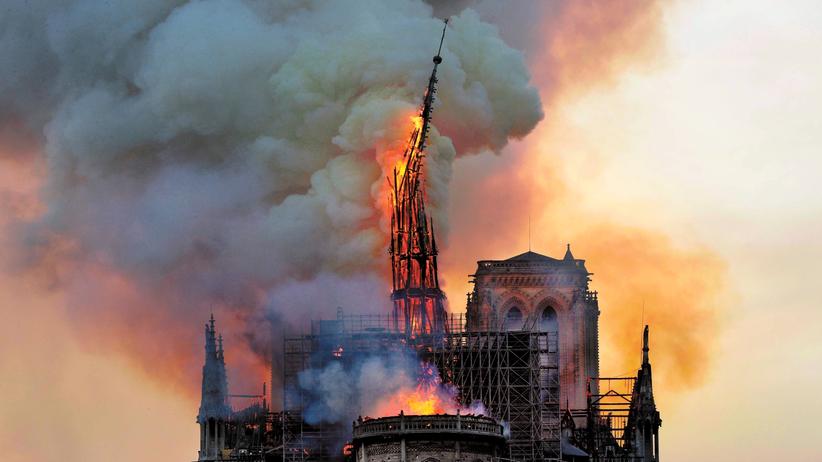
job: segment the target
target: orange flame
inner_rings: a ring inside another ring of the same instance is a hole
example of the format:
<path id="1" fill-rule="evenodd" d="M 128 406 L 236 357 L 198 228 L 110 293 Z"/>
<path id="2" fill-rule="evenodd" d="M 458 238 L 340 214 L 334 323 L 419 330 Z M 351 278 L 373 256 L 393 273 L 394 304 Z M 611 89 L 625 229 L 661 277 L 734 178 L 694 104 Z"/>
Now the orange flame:
<path id="1" fill-rule="evenodd" d="M 377 415 L 384 416 L 396 415 L 401 411 L 413 415 L 429 415 L 453 412 L 454 407 L 448 403 L 443 401 L 434 390 L 418 386 L 415 390 L 401 390 L 389 397 L 381 403 L 378 408 Z"/>
<path id="2" fill-rule="evenodd" d="M 392 192 L 394 179 L 399 182 L 405 173 L 407 160 L 405 156 L 411 146 L 417 139 L 414 135 L 420 131 L 422 126 L 422 118 L 417 114 L 405 112 L 396 117 L 390 125 L 391 129 L 386 131 L 386 138 L 376 144 L 376 159 L 381 169 L 382 175 L 387 181 L 381 181 L 374 197 L 377 209 L 382 212 L 381 219 L 383 229 L 388 230 L 395 199 Z M 411 130 L 407 130 L 408 126 L 404 124 L 406 120 L 411 122 Z"/>
<path id="3" fill-rule="evenodd" d="M 474 405 L 469 408 L 458 405 L 457 390 L 453 387 L 443 384 L 437 368 L 433 364 L 422 362 L 420 366 L 416 387 L 410 388 L 403 388 L 377 402 L 372 411 L 375 417 L 383 417 L 396 415 L 401 412 L 412 415 L 454 414 L 458 412 L 473 414 L 486 414 L 483 406 Z"/>
<path id="4" fill-rule="evenodd" d="M 394 164 L 394 170 L 396 174 L 397 181 L 400 181 L 405 173 L 408 159 L 406 155 L 417 141 L 423 124 L 422 117 L 415 115 L 409 117 L 414 128 L 405 144 L 401 149 L 397 149 L 395 153 L 391 153 L 388 157 L 391 158 L 396 157 Z"/>
<path id="5" fill-rule="evenodd" d="M 382 399 L 377 405 L 375 413 L 381 417 L 395 415 L 401 411 L 407 414 L 416 415 L 429 415 L 447 413 L 456 413 L 457 407 L 455 393 L 443 385 L 440 378 L 436 367 L 428 363 L 421 363 L 416 388 L 404 388 Z"/>

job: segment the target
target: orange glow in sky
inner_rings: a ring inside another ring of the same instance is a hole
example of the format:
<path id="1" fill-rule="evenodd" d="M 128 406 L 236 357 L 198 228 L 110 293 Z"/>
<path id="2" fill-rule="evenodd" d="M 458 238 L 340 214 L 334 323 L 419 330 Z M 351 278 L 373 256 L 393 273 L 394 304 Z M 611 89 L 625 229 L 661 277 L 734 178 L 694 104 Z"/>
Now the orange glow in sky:
<path id="1" fill-rule="evenodd" d="M 440 256 L 441 274 L 452 312 L 463 311 L 469 278 L 479 259 L 504 259 L 528 249 L 560 257 L 566 243 L 594 274 L 592 288 L 600 292 L 602 374 L 630 375 L 639 364 L 641 324 L 650 323 L 655 390 L 664 423 L 660 435 L 665 460 L 822 461 L 815 422 L 822 413 L 822 401 L 815 396 L 822 385 L 822 293 L 817 288 L 822 269 L 822 189 L 818 186 L 822 160 L 822 9 L 815 1 L 697 0 L 689 2 L 581 2 L 543 27 L 563 32 L 541 52 L 528 57 L 533 77 L 542 94 L 546 117 L 529 136 L 508 146 L 500 156 L 484 154 L 456 159 L 451 187 L 450 237 Z M 11 274 L 14 263 L 2 255 L 0 279 L 0 453 L 11 462 L 190 460 L 197 452 L 198 365 L 178 365 L 181 345 L 199 341 L 198 321 L 192 321 L 191 338 L 174 338 L 169 349 L 155 346 L 141 353 L 161 363 L 154 371 L 132 358 L 137 348 L 127 341 L 144 337 L 140 327 L 101 317 L 112 338 L 97 348 L 65 312 L 65 290 Z M 43 174 L 39 166 L 0 156 L 0 223 L 43 212 L 38 196 Z M 116 274 L 100 274 L 99 284 L 139 305 L 151 295 L 137 293 Z M 409 125 L 405 123 L 397 138 L 405 142 Z M 7 248 L 11 236 L 0 235 L 0 246 Z"/>

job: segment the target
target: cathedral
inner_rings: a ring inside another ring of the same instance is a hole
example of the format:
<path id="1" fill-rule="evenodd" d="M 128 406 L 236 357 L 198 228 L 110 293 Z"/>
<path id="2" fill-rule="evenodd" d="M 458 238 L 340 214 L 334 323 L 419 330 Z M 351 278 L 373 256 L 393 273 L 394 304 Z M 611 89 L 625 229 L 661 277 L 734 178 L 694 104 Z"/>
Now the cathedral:
<path id="1" fill-rule="evenodd" d="M 206 327 L 206 361 L 203 370 L 202 404 L 197 420 L 200 426 L 200 461 L 258 461 L 437 462 L 558 461 L 659 462 L 659 431 L 661 420 L 653 395 L 647 326 L 643 334 L 642 362 L 635 377 L 600 377 L 598 320 L 600 314 L 598 293 L 589 289 L 592 275 L 567 245 L 563 258 L 557 259 L 530 251 L 504 260 L 479 260 L 464 314 L 448 314 L 438 277 L 438 252 L 433 221 L 426 211 L 424 163 L 438 80 L 437 72 L 447 20 L 419 112 L 404 153 L 393 172 L 389 245 L 392 287 L 384 315 L 344 315 L 340 308 L 335 319 L 312 321 L 310 331 L 287 333 L 281 353 L 282 401 L 278 411 L 269 411 L 264 392 L 260 401 L 238 411 L 230 407 L 222 340 L 216 334 L 213 317 Z M 378 416 L 347 415 L 348 421 L 331 417 L 331 407 L 316 407 L 331 397 L 340 405 L 381 399 L 377 390 L 362 391 L 363 381 L 350 379 L 365 361 L 393 354 L 392 359 L 412 357 L 417 367 L 417 392 L 428 383 L 442 384 L 457 410 L 430 409 L 407 416 L 405 407 Z M 337 378 L 317 391 L 306 378 L 330 372 Z M 338 397 L 338 390 L 354 388 L 358 392 Z M 462 415 L 460 409 L 472 409 L 471 415 Z"/>
<path id="2" fill-rule="evenodd" d="M 505 439 L 488 461 L 549 461 L 658 462 L 661 419 L 653 396 L 648 327 L 643 333 L 642 361 L 634 377 L 600 377 L 599 370 L 598 322 L 600 313 L 598 294 L 590 289 L 591 277 L 584 260 L 575 258 L 568 245 L 562 258 L 553 258 L 530 251 L 504 260 L 478 260 L 465 315 L 447 315 L 443 332 L 408 336 L 390 316 L 380 317 L 338 314 L 336 319 L 314 321 L 310 332 L 285 338 L 283 400 L 278 411 L 268 409 L 266 395 L 248 407 L 234 411 L 230 406 L 222 342 L 211 319 L 205 329 L 206 361 L 203 370 L 202 402 L 198 418 L 201 444 L 198 461 L 268 461 L 272 460 L 313 461 L 350 460 L 339 441 L 351 439 L 351 426 L 308 423 L 303 414 L 312 397 L 301 389 L 300 375 L 306 370 L 336 364 L 346 369 L 360 357 L 379 351 L 414 349 L 421 360 L 436 366 L 444 381 L 456 387 L 461 404 L 482 402 L 486 415 L 506 426 Z M 396 460 L 409 462 L 414 450 L 431 455 L 445 443 L 425 440 Z M 374 451 L 374 438 L 354 444 Z M 461 458 L 427 458 L 427 462 L 457 461 Z M 470 435 L 453 436 L 465 448 Z M 365 428 L 362 420 L 355 422 L 355 434 Z"/>

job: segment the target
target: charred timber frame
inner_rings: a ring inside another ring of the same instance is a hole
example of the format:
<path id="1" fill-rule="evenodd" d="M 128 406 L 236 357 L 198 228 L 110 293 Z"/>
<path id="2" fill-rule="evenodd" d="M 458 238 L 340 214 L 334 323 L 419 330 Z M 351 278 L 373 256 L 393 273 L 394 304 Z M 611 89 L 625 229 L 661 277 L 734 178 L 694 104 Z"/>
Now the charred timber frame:
<path id="1" fill-rule="evenodd" d="M 437 67 L 442 61 L 441 54 L 447 23 L 446 19 L 437 55 L 433 59 L 434 65 L 424 97 L 419 119 L 422 123 L 414 128 L 403 156 L 401 169 L 394 168 L 393 181 L 389 179 L 392 191 L 391 241 L 389 248 L 391 260 L 393 289 L 392 293 L 394 330 L 402 330 L 408 338 L 422 334 L 443 333 L 445 317 L 444 295 L 438 283 L 437 251 L 433 222 L 425 213 L 425 196 L 423 178 L 425 151 L 437 87 Z"/>

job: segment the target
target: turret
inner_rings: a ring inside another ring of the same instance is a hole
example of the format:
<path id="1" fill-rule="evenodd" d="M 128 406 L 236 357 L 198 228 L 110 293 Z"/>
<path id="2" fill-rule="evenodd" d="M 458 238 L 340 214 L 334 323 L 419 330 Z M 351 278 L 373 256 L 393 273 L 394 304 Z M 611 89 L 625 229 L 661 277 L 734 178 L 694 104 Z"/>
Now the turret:
<path id="1" fill-rule="evenodd" d="M 226 422 L 230 416 L 231 410 L 228 399 L 228 392 L 227 379 L 224 358 L 222 335 L 217 336 L 213 314 L 205 327 L 205 358 L 202 375 L 201 403 L 197 419 L 200 426 L 200 443 L 199 460 L 206 461 L 218 460 L 225 445 L 225 432 Z"/>
<path id="2" fill-rule="evenodd" d="M 642 363 L 637 375 L 632 396 L 627 432 L 632 438 L 631 442 L 637 457 L 646 462 L 659 462 L 659 429 L 661 425 L 660 415 L 655 405 L 652 382 L 652 371 L 649 359 L 649 329 L 646 324 L 643 333 Z"/>
<path id="3" fill-rule="evenodd" d="M 570 247 L 570 243 L 566 243 L 566 252 L 563 259 L 565 261 L 574 261 L 574 257 L 571 251 Z"/>

